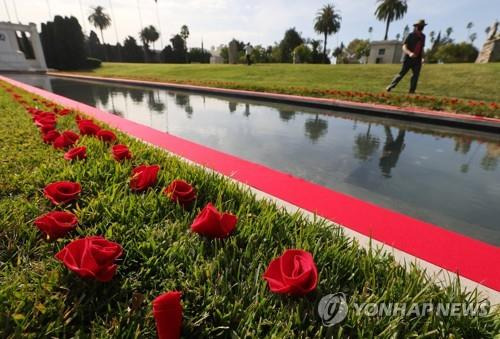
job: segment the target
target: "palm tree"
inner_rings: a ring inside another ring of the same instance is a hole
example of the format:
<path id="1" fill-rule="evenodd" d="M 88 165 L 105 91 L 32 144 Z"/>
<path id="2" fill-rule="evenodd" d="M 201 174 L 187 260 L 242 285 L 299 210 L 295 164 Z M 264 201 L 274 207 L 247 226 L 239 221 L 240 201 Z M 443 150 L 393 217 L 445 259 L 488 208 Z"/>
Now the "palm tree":
<path id="1" fill-rule="evenodd" d="M 160 35 L 159 33 L 153 25 L 149 26 L 144 28 L 140 31 L 140 37 L 145 47 L 150 45 L 149 44 L 149 43 L 153 43 L 153 50 L 154 48 L 154 42 L 158 40 Z"/>
<path id="2" fill-rule="evenodd" d="M 187 25 L 183 25 L 181 28 L 180 35 L 184 41 L 185 43 L 185 47 L 187 50 L 187 38 L 189 37 L 190 33 Z"/>
<path id="3" fill-rule="evenodd" d="M 368 30 L 369 36 L 371 41 L 372 38 L 373 28 L 371 25 Z"/>
<path id="4" fill-rule="evenodd" d="M 88 18 L 89 22 L 93 25 L 100 30 L 102 43 L 104 44 L 103 30 L 107 28 L 111 25 L 111 19 L 109 15 L 104 12 L 104 8 L 102 6 L 98 6 L 93 8 L 93 12 Z"/>
<path id="5" fill-rule="evenodd" d="M 471 35 L 471 29 L 473 28 L 474 24 L 473 22 L 469 22 L 466 27 L 468 31 L 469 35 Z"/>
<path id="6" fill-rule="evenodd" d="M 340 28 L 341 17 L 340 15 L 333 5 L 328 4 L 324 6 L 321 10 L 319 10 L 315 19 L 314 30 L 319 34 L 324 34 L 324 42 L 323 55 L 326 63 L 327 57 L 326 51 L 327 45 L 327 39 L 329 35 L 334 34 L 338 32 Z"/>
<path id="7" fill-rule="evenodd" d="M 381 21 L 386 21 L 386 27 L 385 36 L 384 40 L 388 40 L 388 35 L 389 29 L 391 22 L 401 19 L 406 13 L 408 9 L 407 0 L 376 0 L 380 3 L 375 12 L 376 18 Z"/>

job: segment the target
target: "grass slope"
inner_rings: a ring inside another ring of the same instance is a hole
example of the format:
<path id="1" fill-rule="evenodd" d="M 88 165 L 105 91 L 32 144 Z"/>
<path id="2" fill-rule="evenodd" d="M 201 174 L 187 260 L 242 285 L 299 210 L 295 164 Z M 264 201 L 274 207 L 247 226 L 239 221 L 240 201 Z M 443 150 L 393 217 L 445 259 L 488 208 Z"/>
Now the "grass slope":
<path id="1" fill-rule="evenodd" d="M 499 329 L 499 313 L 492 313 L 486 317 L 442 317 L 433 315 L 402 317 L 367 317 L 350 311 L 346 320 L 333 328 L 323 327 L 316 313 L 317 302 L 324 295 L 340 291 L 347 293 L 350 302 L 478 302 L 475 293 L 463 294 L 456 284 L 441 288 L 427 281 L 420 270 L 399 267 L 391 257 L 362 249 L 342 235 L 339 230 L 323 223 L 308 221 L 298 214 L 291 215 L 270 203 L 256 200 L 254 196 L 221 176 L 188 164 L 165 152 L 118 133 L 119 140 L 129 146 L 135 157 L 131 160 L 119 164 L 111 158 L 108 147 L 93 137 L 82 137 L 78 143 L 87 146 L 88 159 L 71 164 L 63 159 L 62 153 L 43 143 L 29 115 L 4 92 L 0 90 L 0 295 L 0 337 L 37 337 L 154 338 L 155 330 L 150 304 L 154 297 L 167 290 L 182 290 L 184 311 L 183 334 L 186 338 L 205 337 L 319 337 L 327 335 L 356 338 L 417 336 L 483 338 L 492 337 Z M 55 260 L 53 255 L 71 240 L 46 241 L 32 223 L 35 217 L 54 209 L 41 193 L 46 184 L 58 180 L 73 180 L 81 183 L 83 191 L 79 200 L 66 208 L 78 216 L 81 225 L 67 238 L 75 238 L 90 235 L 102 235 L 124 247 L 117 274 L 111 282 L 104 284 L 80 279 Z M 270 260 L 289 248 L 302 248 L 313 253 L 319 272 L 320 279 L 317 291 L 303 298 L 283 297 L 271 294 L 261 277 Z M 189 231 L 190 222 L 207 202 L 214 202 L 220 209 L 232 211 L 240 217 L 235 234 L 226 240 L 207 240 Z M 197 186 L 199 199 L 188 212 L 171 203 L 160 192 L 174 178 L 183 178 Z M 130 192 L 128 181 L 132 168 L 141 163 L 162 165 L 156 187 L 142 194 Z M 58 119 L 58 130 L 71 129 L 77 131 L 73 114 Z"/>
<path id="2" fill-rule="evenodd" d="M 213 86 L 316 96 L 322 96 L 359 101 L 383 102 L 398 105 L 410 105 L 480 114 L 482 107 L 467 107 L 470 100 L 500 103 L 500 92 L 496 90 L 500 85 L 500 63 L 482 64 L 450 64 L 444 65 L 430 64 L 423 67 L 418 90 L 419 94 L 426 96 L 457 98 L 465 101 L 461 105 L 437 104 L 432 99 L 424 97 L 420 100 L 408 99 L 406 95 L 409 88 L 411 71 L 387 99 L 350 97 L 344 94 L 323 92 L 330 90 L 381 93 L 400 69 L 400 65 L 302 65 L 280 64 L 258 64 L 250 67 L 243 65 L 197 65 L 104 63 L 102 67 L 93 71 L 77 73 L 97 76 L 126 78 L 155 81 L 188 83 Z M 500 116 L 500 108 L 494 108 L 494 115 Z"/>

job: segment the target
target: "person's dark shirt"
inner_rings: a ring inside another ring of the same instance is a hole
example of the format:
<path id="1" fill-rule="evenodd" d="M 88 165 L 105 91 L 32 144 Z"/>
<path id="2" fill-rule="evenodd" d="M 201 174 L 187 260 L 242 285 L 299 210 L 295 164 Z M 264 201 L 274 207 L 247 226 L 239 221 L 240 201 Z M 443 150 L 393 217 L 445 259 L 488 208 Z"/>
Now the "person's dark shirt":
<path id="1" fill-rule="evenodd" d="M 404 41 L 404 43 L 410 51 L 411 51 L 416 54 L 416 58 L 420 60 L 422 57 L 425 45 L 425 36 L 423 33 L 419 33 L 413 32 L 408 35 Z M 404 59 L 409 58 L 407 54 Z"/>

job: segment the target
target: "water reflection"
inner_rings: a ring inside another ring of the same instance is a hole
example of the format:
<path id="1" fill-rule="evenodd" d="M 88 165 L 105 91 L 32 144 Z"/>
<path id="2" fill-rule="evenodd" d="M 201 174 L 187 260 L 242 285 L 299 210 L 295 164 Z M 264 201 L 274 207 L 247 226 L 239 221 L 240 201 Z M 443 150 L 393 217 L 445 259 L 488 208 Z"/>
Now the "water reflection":
<path id="1" fill-rule="evenodd" d="M 373 203 L 425 220 L 495 245 L 500 246 L 500 229 L 498 205 L 500 198 L 500 137 L 495 135 L 368 116 L 251 100 L 142 87 L 34 76 L 18 80 L 34 83 L 57 93 L 122 116 L 127 119 L 276 169 L 281 170 Z"/>
<path id="2" fill-rule="evenodd" d="M 278 109 L 280 119 L 285 122 L 287 122 L 292 119 L 293 119 L 296 113 L 296 112 L 292 110 L 282 109 Z"/>
<path id="3" fill-rule="evenodd" d="M 315 143 L 323 136 L 327 133 L 328 129 L 328 121 L 323 119 L 319 118 L 319 114 L 316 114 L 315 118 L 313 119 L 307 118 L 305 124 L 305 129 L 306 133 L 305 133 L 313 143 Z"/>
<path id="4" fill-rule="evenodd" d="M 384 177 L 389 178 L 391 177 L 391 170 L 396 167 L 397 163 L 402 151 L 405 147 L 404 141 L 406 132 L 404 129 L 399 129 L 396 139 L 394 139 L 390 126 L 384 126 L 385 136 L 386 134 L 386 140 L 383 148 L 383 152 L 379 164 Z"/>
<path id="5" fill-rule="evenodd" d="M 354 156 L 361 160 L 367 160 L 378 150 L 380 143 L 379 138 L 371 135 L 371 130 L 372 124 L 369 122 L 366 133 L 361 133 L 357 135 L 355 140 L 354 147 Z M 356 122 L 353 126 L 356 130 Z"/>

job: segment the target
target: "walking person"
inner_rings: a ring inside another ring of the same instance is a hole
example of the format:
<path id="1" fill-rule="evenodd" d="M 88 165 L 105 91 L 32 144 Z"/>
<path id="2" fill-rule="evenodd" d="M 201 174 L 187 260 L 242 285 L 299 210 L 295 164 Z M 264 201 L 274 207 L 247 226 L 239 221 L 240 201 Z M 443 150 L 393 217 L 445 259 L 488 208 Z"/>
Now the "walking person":
<path id="1" fill-rule="evenodd" d="M 425 36 L 423 33 L 424 28 L 427 24 L 424 20 L 420 20 L 414 24 L 414 31 L 407 36 L 404 42 L 403 47 L 404 59 L 401 71 L 394 78 L 390 85 L 385 89 L 389 92 L 394 88 L 408 72 L 411 68 L 413 74 L 411 79 L 411 83 L 409 93 L 415 93 L 422 65 L 425 45 Z"/>
<path id="2" fill-rule="evenodd" d="M 252 64 L 251 55 L 253 51 L 253 49 L 249 42 L 246 46 L 245 49 L 245 56 L 246 54 L 247 65 L 250 66 Z"/>

